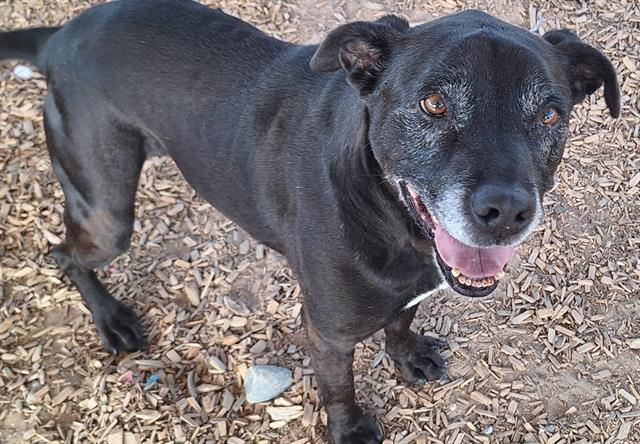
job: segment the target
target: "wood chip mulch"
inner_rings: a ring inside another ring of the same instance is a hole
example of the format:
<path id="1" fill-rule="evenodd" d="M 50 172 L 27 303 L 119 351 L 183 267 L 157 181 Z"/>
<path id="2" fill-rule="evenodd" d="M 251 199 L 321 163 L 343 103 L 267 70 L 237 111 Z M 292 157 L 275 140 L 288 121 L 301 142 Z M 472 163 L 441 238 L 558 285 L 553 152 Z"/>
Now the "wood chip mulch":
<path id="1" fill-rule="evenodd" d="M 46 86 L 41 75 L 22 81 L 11 75 L 16 63 L 0 64 L 0 443 L 296 443 L 327 443 L 314 377 L 304 346 L 300 289 L 282 258 L 257 243 L 194 194 L 168 159 L 154 159 L 146 163 L 138 194 L 136 232 L 131 249 L 100 273 L 115 295 L 144 316 L 150 349 L 116 359 L 104 353 L 79 294 L 67 284 L 47 252 L 62 239 L 62 192 L 51 171 L 43 136 L 41 106 Z M 567 26 L 611 56 L 622 84 L 622 117 L 614 121 L 607 114 L 601 93 L 574 109 L 571 135 L 556 188 L 545 201 L 546 219 L 539 230 L 519 251 L 518 264 L 511 267 L 511 275 L 489 300 L 470 301 L 445 292 L 423 303 L 413 327 L 445 338 L 450 346 L 448 379 L 419 388 L 404 386 L 382 348 L 385 339 L 381 333 L 361 344 L 356 355 L 356 384 L 359 401 L 385 424 L 387 443 L 640 443 L 640 218 L 640 96 L 640 4 L 634 0 L 605 1 L 409 0 L 396 1 L 224 0 L 213 3 L 277 36 L 299 42 L 317 41 L 331 28 L 348 20 L 373 18 L 392 11 L 418 22 L 465 8 L 480 7 L 511 22 L 543 30 Z M 0 29 L 62 23 L 94 3 L 82 0 L 26 0 L 0 2 Z M 280 365 L 294 371 L 294 386 L 275 401 L 259 405 L 246 404 L 242 389 L 242 376 L 252 363 Z"/>

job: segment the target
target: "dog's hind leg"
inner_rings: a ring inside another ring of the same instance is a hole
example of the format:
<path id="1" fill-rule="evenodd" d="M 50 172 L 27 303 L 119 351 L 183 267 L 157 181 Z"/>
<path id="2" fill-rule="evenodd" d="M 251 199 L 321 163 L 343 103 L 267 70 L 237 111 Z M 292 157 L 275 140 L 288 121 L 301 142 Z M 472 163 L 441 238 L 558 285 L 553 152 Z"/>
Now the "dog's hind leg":
<path id="1" fill-rule="evenodd" d="M 142 326 L 134 312 L 111 295 L 96 276 L 94 269 L 105 265 L 127 250 L 133 229 L 135 192 L 144 158 L 143 140 L 140 134 L 114 125 L 110 122 L 100 122 L 99 116 L 65 117 L 64 122 L 55 101 L 50 94 L 45 105 L 45 126 L 49 150 L 54 170 L 62 186 L 65 197 L 64 221 L 67 230 L 64 242 L 53 250 L 53 255 L 63 272 L 78 289 L 86 306 L 90 311 L 105 348 L 112 353 L 142 349 L 145 344 Z"/>

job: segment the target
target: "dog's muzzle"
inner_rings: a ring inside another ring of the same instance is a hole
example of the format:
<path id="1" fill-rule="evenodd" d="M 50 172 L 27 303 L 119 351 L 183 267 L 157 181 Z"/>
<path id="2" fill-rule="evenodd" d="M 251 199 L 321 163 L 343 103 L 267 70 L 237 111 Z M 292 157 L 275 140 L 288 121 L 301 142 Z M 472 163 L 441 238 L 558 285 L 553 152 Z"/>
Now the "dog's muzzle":
<path id="1" fill-rule="evenodd" d="M 514 246 L 506 246 L 475 247 L 465 244 L 450 234 L 426 206 L 415 188 L 403 181 L 400 185 L 404 200 L 422 232 L 434 241 L 437 262 L 447 282 L 456 292 L 469 297 L 483 297 L 494 291 L 509 261 L 514 256 Z"/>

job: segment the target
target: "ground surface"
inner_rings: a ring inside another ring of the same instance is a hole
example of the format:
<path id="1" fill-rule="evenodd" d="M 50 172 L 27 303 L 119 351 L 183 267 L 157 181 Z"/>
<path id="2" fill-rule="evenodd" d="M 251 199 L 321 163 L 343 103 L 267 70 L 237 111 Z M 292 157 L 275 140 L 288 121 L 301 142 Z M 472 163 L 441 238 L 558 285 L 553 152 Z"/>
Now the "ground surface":
<path id="1" fill-rule="evenodd" d="M 40 111 L 45 85 L 40 77 L 23 82 L 10 75 L 14 64 L 0 64 L 0 443 L 137 443 L 285 443 L 326 442 L 315 383 L 304 346 L 299 288 L 282 258 L 260 246 L 192 193 L 169 160 L 153 160 L 144 170 L 138 197 L 136 233 L 130 251 L 100 273 L 115 294 L 143 315 L 150 342 L 149 351 L 115 359 L 104 353 L 79 296 L 62 278 L 48 252 L 63 236 L 61 191 L 52 174 L 44 142 Z M 515 443 L 640 442 L 640 346 L 640 306 L 636 298 L 640 287 L 640 204 L 639 105 L 640 71 L 640 7 L 637 1 L 541 2 L 515 1 L 407 0 L 399 2 L 232 0 L 214 3 L 280 37 L 299 42 L 318 41 L 330 28 L 344 21 L 398 12 L 417 22 L 468 7 L 479 7 L 528 28 L 543 16 L 543 29 L 566 26 L 605 51 L 614 60 L 623 88 L 622 118 L 614 122 L 607 114 L 600 94 L 575 109 L 570 140 L 557 187 L 546 200 L 546 222 L 520 251 L 509 278 L 490 299 L 474 303 L 445 292 L 423 303 L 413 327 L 441 336 L 450 344 L 448 380 L 418 388 L 404 386 L 381 349 L 385 338 L 380 334 L 365 342 L 357 351 L 356 370 L 358 399 L 384 423 L 388 443 Z M 0 3 L 0 28 L 61 23 L 88 7 L 87 1 L 20 0 Z M 295 385 L 276 401 L 256 406 L 245 404 L 241 387 L 242 374 L 255 362 L 281 365 L 295 371 Z M 267 411 L 274 406 L 289 406 L 290 419 L 272 420 Z M 160 378 L 156 384 L 144 386 L 153 372 Z"/>

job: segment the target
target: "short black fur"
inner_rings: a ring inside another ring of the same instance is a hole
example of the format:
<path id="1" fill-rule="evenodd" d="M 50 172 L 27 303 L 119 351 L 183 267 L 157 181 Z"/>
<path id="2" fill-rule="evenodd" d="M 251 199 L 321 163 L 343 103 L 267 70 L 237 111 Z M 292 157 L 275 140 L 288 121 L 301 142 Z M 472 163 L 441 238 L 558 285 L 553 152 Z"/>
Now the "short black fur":
<path id="1" fill-rule="evenodd" d="M 386 348 L 408 383 L 423 383 L 442 375 L 447 367 L 438 352 L 439 343 L 409 330 L 419 299 L 453 279 L 425 225 L 427 218 L 473 248 L 514 245 L 525 239 L 539 221 L 542 197 L 551 187 L 567 136 L 570 107 L 604 84 L 606 102 L 614 116 L 619 115 L 620 99 L 615 72 L 609 60 L 566 30 L 551 32 L 541 38 L 477 11 L 460 13 L 412 28 L 403 19 L 391 15 L 372 22 L 349 23 L 332 31 L 320 46 L 297 46 L 280 41 L 223 12 L 184 0 L 124 0 L 94 7 L 62 27 L 0 33 L 0 58 L 22 58 L 35 63 L 46 73 L 49 89 L 44 108 L 47 140 L 53 167 L 64 191 L 66 238 L 53 254 L 66 275 L 79 290 L 106 348 L 113 353 L 145 347 L 141 324 L 132 310 L 114 299 L 93 272 L 127 250 L 133 229 L 135 192 L 144 159 L 153 155 L 169 155 L 199 194 L 261 242 L 286 255 L 304 290 L 304 316 L 320 395 L 327 413 L 332 443 L 381 443 L 382 431 L 355 403 L 352 363 L 355 344 L 382 328 L 386 334 Z M 509 218 L 489 220 L 468 203 L 488 195 L 499 214 L 512 214 L 516 204 L 528 206 L 518 213 L 523 225 L 515 229 Z M 447 105 L 447 114 L 437 118 L 423 113 L 418 103 L 430 94 L 441 94 Z M 561 115 L 557 124 L 544 126 L 539 119 L 550 106 Z M 455 291 L 474 297 L 473 289 L 457 285 Z"/>

